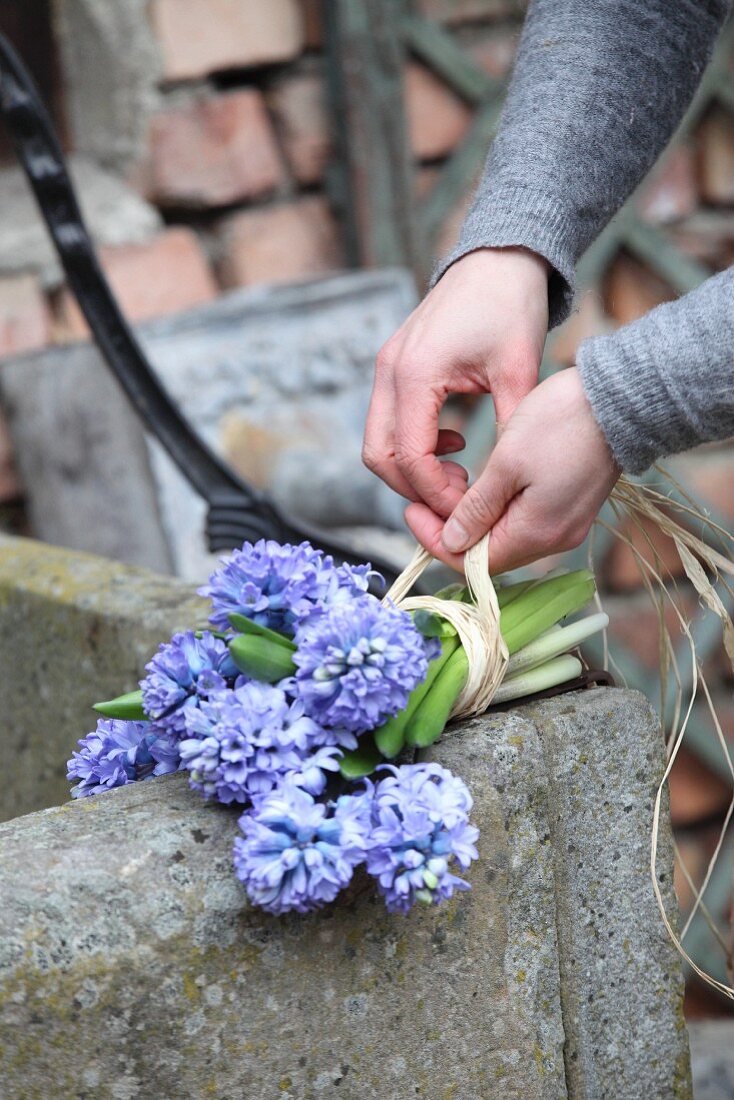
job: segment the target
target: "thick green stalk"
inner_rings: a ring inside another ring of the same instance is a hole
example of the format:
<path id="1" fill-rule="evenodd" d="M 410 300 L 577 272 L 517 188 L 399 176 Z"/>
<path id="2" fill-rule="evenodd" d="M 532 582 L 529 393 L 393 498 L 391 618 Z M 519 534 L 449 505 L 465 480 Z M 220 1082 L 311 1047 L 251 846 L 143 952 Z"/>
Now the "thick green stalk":
<path id="1" fill-rule="evenodd" d="M 514 600 L 501 612 L 500 629 L 511 656 L 560 620 L 582 608 L 595 594 L 594 576 L 587 570 L 580 570 L 562 576 L 554 577 L 529 589 Z"/>
<path id="2" fill-rule="evenodd" d="M 505 680 L 532 669 L 556 657 L 572 650 L 594 634 L 604 629 L 608 625 L 609 617 L 604 613 L 597 613 L 564 627 L 557 626 L 546 632 L 514 654 L 510 659 L 506 673 Z"/>
<path id="3" fill-rule="evenodd" d="M 493 705 L 507 702 L 550 689 L 577 677 L 582 671 L 581 660 L 566 653 L 549 661 L 542 665 L 513 678 L 502 682 L 492 700 Z"/>
<path id="4" fill-rule="evenodd" d="M 417 747 L 426 747 L 432 744 L 441 736 L 457 698 L 464 686 L 468 673 L 468 661 L 463 647 L 459 646 L 446 663 L 440 674 L 416 710 L 406 731 L 406 744 Z"/>
<path id="5" fill-rule="evenodd" d="M 460 645 L 458 636 L 443 639 L 441 655 L 430 663 L 426 678 L 411 692 L 405 709 L 387 721 L 375 733 L 375 743 L 384 757 L 391 759 L 398 755 L 405 743 L 405 731 L 408 724 L 435 682 L 441 671 Z"/>

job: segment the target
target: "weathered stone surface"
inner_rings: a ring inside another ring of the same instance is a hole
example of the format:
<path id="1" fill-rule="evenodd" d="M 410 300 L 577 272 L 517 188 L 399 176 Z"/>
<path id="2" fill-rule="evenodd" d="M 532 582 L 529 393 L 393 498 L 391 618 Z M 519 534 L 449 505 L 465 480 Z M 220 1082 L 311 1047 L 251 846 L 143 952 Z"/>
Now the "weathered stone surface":
<path id="1" fill-rule="evenodd" d="M 0 278 L 0 357 L 43 348 L 49 343 L 51 335 L 51 316 L 48 304 L 37 279 L 31 275 L 21 275 L 8 278 Z"/>
<path id="2" fill-rule="evenodd" d="M 360 523 L 400 522 L 400 507 L 378 479 L 364 475 L 359 450 L 376 352 L 412 309 L 416 300 L 413 277 L 402 269 L 348 274 L 297 285 L 239 291 L 177 319 L 146 325 L 138 331 L 162 382 L 209 443 L 238 465 L 243 475 L 260 477 L 265 488 L 282 486 L 287 507 L 301 500 L 310 519 L 319 506 L 324 525 L 345 514 L 356 482 L 366 506 Z M 100 553 L 157 569 L 173 567 L 178 574 L 200 583 L 212 563 L 203 540 L 204 504 L 157 446 L 150 446 L 150 468 L 140 426 L 94 347 L 81 346 L 45 352 L 0 366 L 0 384 L 7 406 L 21 474 L 28 491 L 34 531 L 48 541 Z M 277 471 L 287 451 L 300 452 L 296 488 L 285 485 Z M 318 495 L 313 486 L 327 483 L 340 463 L 343 505 Z M 266 463 L 257 443 L 266 439 L 275 444 Z M 318 472 L 322 458 L 326 467 L 323 477 Z"/>
<path id="3" fill-rule="evenodd" d="M 95 726 L 92 703 L 135 688 L 146 661 L 174 630 L 206 621 L 206 605 L 189 588 L 177 581 L 98 558 L 46 546 L 29 540 L 0 537 L 0 667 L 4 668 L 0 738 L 3 756 L 11 765 L 12 778 L 0 786 L 0 820 L 64 801 L 69 797 L 64 765 L 79 738 Z"/>
<path id="4" fill-rule="evenodd" d="M 61 48 L 71 132 L 75 149 L 117 169 L 128 169 L 143 150 L 148 118 L 159 99 L 156 83 L 162 67 L 148 18 L 149 0 L 59 0 L 55 7 L 57 33 Z"/>
<path id="5" fill-rule="evenodd" d="M 204 803 L 175 775 L 0 826 L 0 871 L 4 885 L 0 932 L 3 1081 L 11 1096 L 47 1097 L 50 1062 L 59 1095 L 146 1099 L 200 1096 L 314 1100 L 338 1087 L 340 1096 L 480 1100 L 690 1100 L 687 1042 L 681 1016 L 681 981 L 674 950 L 665 937 L 646 874 L 651 798 L 664 761 L 662 743 L 647 703 L 637 694 L 604 688 L 455 726 L 433 755 L 465 777 L 474 792 L 481 858 L 470 873 L 473 890 L 442 909 L 390 917 L 368 882 L 358 879 L 348 897 L 316 916 L 274 919 L 251 909 L 231 872 L 230 854 L 237 813 Z M 670 850 L 667 835 L 661 865 L 669 872 Z"/>
<path id="6" fill-rule="evenodd" d="M 682 1010 L 683 986 L 678 956 L 666 933 L 655 902 L 649 875 L 649 856 L 654 794 L 663 769 L 663 748 L 658 719 L 640 693 L 599 689 L 524 708 L 522 713 L 535 724 L 541 738 L 548 777 L 550 835 L 553 851 L 564 1025 L 566 1030 L 565 1059 L 569 1097 L 621 1100 L 636 1097 L 677 1100 L 691 1096 L 688 1047 Z M 675 914 L 672 839 L 664 813 L 659 854 L 659 879 L 668 914 Z"/>
<path id="7" fill-rule="evenodd" d="M 71 172 L 88 225 L 97 245 L 116 246 L 145 243 L 163 224 L 156 211 L 113 174 L 102 169 L 86 158 L 75 156 L 71 158 Z M 45 285 L 54 286 L 62 281 L 61 269 L 25 177 L 19 168 L 4 168 L 0 173 L 0 273 L 32 272 L 39 276 Z"/>

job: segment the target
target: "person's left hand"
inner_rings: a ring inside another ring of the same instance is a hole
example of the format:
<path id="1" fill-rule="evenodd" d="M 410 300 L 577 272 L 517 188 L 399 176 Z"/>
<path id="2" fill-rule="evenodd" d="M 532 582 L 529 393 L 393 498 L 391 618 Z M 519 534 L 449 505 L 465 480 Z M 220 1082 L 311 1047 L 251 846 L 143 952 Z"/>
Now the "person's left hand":
<path id="1" fill-rule="evenodd" d="M 423 503 L 411 503 L 406 510 L 406 520 L 413 534 L 434 556 L 461 571 L 463 552 L 491 530 L 489 570 L 495 575 L 521 566 L 548 555 L 577 547 L 584 540 L 598 512 L 621 473 L 590 406 L 577 371 L 571 368 L 555 374 L 529 393 L 514 412 L 476 483 L 468 489 L 446 522 Z"/>

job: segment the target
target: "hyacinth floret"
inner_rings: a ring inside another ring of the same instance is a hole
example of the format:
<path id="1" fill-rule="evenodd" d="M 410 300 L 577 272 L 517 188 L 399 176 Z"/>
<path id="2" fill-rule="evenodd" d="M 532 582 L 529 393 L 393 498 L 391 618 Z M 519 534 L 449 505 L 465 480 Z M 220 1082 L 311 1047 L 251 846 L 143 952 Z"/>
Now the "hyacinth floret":
<path id="1" fill-rule="evenodd" d="M 359 842 L 359 827 L 351 824 L 352 811 L 359 818 L 363 811 L 358 798 L 351 804 L 347 795 L 336 804 L 318 802 L 307 792 L 287 779 L 275 790 L 258 801 L 254 809 L 243 814 L 239 822 L 243 835 L 235 840 L 233 856 L 235 872 L 244 885 L 252 903 L 275 915 L 291 911 L 302 913 L 310 912 L 332 901 L 351 879 L 355 868 L 364 860 L 364 844 Z"/>
<path id="2" fill-rule="evenodd" d="M 425 639 L 417 630 L 410 615 L 392 606 L 385 606 L 372 596 L 366 594 L 347 603 L 336 603 L 313 622 L 305 625 L 296 633 L 296 688 L 309 713 L 324 727 L 358 734 L 377 728 L 405 707 L 410 693 L 426 676 L 429 661 L 441 651 L 437 639 Z"/>
<path id="3" fill-rule="evenodd" d="M 367 871 L 378 880 L 379 889 L 390 911 L 407 912 L 416 901 L 436 904 L 451 897 L 455 891 L 469 889 L 469 884 L 451 872 L 453 862 L 465 870 L 478 855 L 475 845 L 479 832 L 467 819 L 473 801 L 466 784 L 435 763 L 386 767 L 392 774 L 376 784 L 372 801 L 372 822 L 366 859 Z"/>
<path id="4" fill-rule="evenodd" d="M 71 792 L 73 798 L 88 797 L 120 786 L 177 770 L 180 765 L 177 749 L 169 739 L 158 734 L 150 722 L 126 721 L 111 719 L 101 719 L 95 730 L 79 741 L 81 751 L 75 751 L 67 764 L 67 779 L 79 781 Z"/>
<path id="5" fill-rule="evenodd" d="M 146 666 L 147 676 L 141 683 L 145 713 L 154 721 L 156 728 L 170 736 L 182 737 L 186 729 L 186 712 L 197 708 L 202 700 L 208 698 L 212 693 L 226 688 L 228 682 L 238 677 L 239 672 L 232 660 L 225 642 L 205 630 L 199 637 L 191 630 L 175 634 L 169 642 L 161 645 L 158 652 Z"/>
<path id="6" fill-rule="evenodd" d="M 200 594 L 211 599 L 213 608 L 210 620 L 217 629 L 226 630 L 230 627 L 229 616 L 234 612 L 251 619 L 259 625 L 292 636 L 298 625 L 320 613 L 323 608 L 366 591 L 371 577 L 377 575 L 368 564 L 358 566 L 342 565 L 337 567 L 332 558 L 305 541 L 298 545 L 280 544 L 272 540 L 262 539 L 255 543 L 246 543 L 222 561 L 222 566 L 210 576 L 208 584 L 199 590 Z"/>
<path id="7" fill-rule="evenodd" d="M 321 794 L 326 784 L 328 772 L 338 770 L 340 752 L 334 745 L 323 745 L 323 732 L 313 720 L 305 715 L 302 703 L 289 697 L 281 687 L 240 679 L 233 688 L 215 692 L 197 708 L 188 709 L 185 716 L 187 736 L 180 742 L 179 749 L 183 765 L 189 772 L 191 786 L 208 798 L 213 797 L 224 803 L 245 803 L 272 790 L 287 775 L 291 775 L 294 782 L 314 794 Z"/>

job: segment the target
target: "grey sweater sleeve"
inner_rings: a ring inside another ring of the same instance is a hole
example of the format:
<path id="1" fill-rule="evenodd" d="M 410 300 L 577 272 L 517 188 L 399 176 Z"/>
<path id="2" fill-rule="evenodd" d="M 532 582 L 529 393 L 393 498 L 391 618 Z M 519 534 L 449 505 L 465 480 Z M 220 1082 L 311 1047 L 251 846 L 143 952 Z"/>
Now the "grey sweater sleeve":
<path id="1" fill-rule="evenodd" d="M 706 281 L 701 287 L 676 301 L 659 306 L 640 319 L 610 335 L 587 340 L 578 351 L 577 364 L 591 407 L 621 467 L 631 473 L 640 473 L 662 456 L 685 450 L 697 444 L 734 435 L 734 266 Z"/>
<path id="2" fill-rule="evenodd" d="M 527 17 L 502 119 L 474 200 L 455 248 L 438 266 L 433 282 L 459 257 L 480 247 L 522 245 L 544 256 L 554 269 L 549 288 L 551 324 L 561 323 L 571 309 L 575 263 L 649 169 L 679 121 L 696 88 L 729 5 L 729 0 L 532 0 Z"/>

